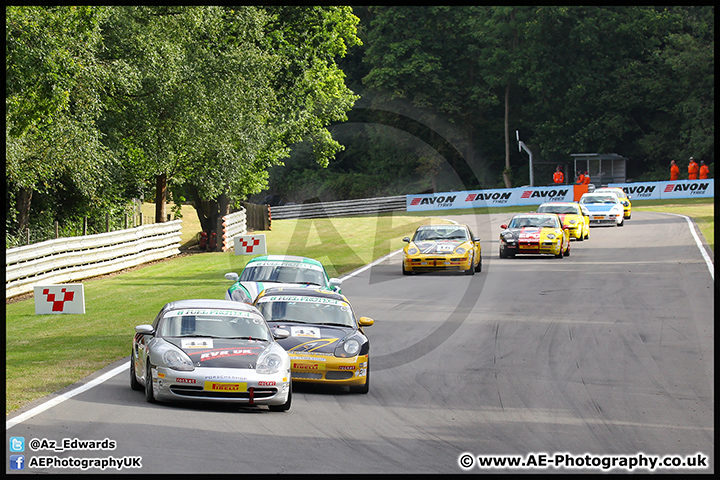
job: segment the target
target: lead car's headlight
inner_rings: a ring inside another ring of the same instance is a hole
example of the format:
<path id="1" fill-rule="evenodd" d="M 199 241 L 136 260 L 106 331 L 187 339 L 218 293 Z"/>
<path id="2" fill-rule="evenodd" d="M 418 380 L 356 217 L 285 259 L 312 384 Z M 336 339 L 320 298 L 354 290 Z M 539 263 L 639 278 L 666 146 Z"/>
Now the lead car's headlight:
<path id="1" fill-rule="evenodd" d="M 260 354 L 256 367 L 256 372 L 259 374 L 273 374 L 278 372 L 282 368 L 283 362 L 283 358 L 273 347 L 269 347 Z"/>
<path id="2" fill-rule="evenodd" d="M 173 349 L 167 349 L 162 355 L 163 360 L 166 366 L 174 370 L 183 371 L 193 371 L 194 367 L 192 362 L 190 359 L 184 352 Z"/>

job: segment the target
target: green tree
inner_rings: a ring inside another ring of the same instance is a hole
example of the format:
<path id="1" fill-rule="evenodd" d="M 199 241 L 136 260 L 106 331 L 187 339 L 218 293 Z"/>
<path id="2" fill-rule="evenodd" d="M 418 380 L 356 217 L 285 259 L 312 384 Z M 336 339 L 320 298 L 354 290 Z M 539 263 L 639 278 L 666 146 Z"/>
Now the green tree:
<path id="1" fill-rule="evenodd" d="M 579 152 L 616 152 L 632 157 L 628 167 L 636 172 L 652 170 L 662 163 L 665 169 L 671 159 L 679 159 L 682 151 L 687 156 L 712 155 L 712 132 L 713 90 L 712 7 L 537 7 L 533 19 L 520 34 L 528 46 L 528 62 L 522 72 L 521 83 L 534 99 L 523 108 L 535 140 L 546 156 L 560 158 Z M 696 150 L 689 146 L 693 138 L 698 140 Z"/>
<path id="2" fill-rule="evenodd" d="M 168 182 L 181 182 L 186 165 L 195 157 L 195 149 L 203 126 L 199 121 L 198 101 L 206 92 L 201 91 L 201 70 L 193 63 L 192 50 L 204 31 L 207 9 L 199 7 L 113 7 L 113 14 L 104 26 L 106 48 L 102 59 L 124 73 L 123 80 L 108 87 L 109 108 L 103 124 L 111 145 L 122 153 L 140 169 L 156 193 L 156 222 L 165 221 L 165 204 L 168 192 Z"/>
<path id="3" fill-rule="evenodd" d="M 617 152 L 630 157 L 629 170 L 644 171 L 678 158 L 680 153 L 712 159 L 714 140 L 714 47 L 714 7 L 568 6 L 494 7 L 369 7 L 365 59 L 368 65 L 363 95 L 374 99 L 373 106 L 378 109 L 398 99 L 406 99 L 425 111 L 424 120 L 442 114 L 465 130 L 467 152 L 474 150 L 486 160 L 480 166 L 470 152 L 465 155 L 481 179 L 497 177 L 502 171 L 504 186 L 510 186 L 513 159 L 522 160 L 522 156 L 510 154 L 511 130 L 523 128 L 523 137 L 537 149 L 538 158 L 559 163 L 566 162 L 572 152 Z M 501 151 L 500 130 L 497 125 L 502 125 L 505 141 Z M 504 149 L 505 161 L 497 157 Z"/>
<path id="4" fill-rule="evenodd" d="M 103 144 L 95 123 L 103 108 L 99 93 L 109 73 L 95 55 L 101 42 L 100 25 L 107 13 L 105 8 L 76 6 L 30 7 L 8 6 L 6 10 L 6 172 L 8 228 L 23 230 L 29 225 L 33 198 L 51 193 L 60 179 L 80 193 L 84 204 L 71 204 L 60 198 L 45 202 L 50 214 L 82 210 L 88 205 L 107 204 L 107 196 L 112 190 L 109 180 L 113 171 L 112 157 Z"/>
<path id="5" fill-rule="evenodd" d="M 450 141 L 459 146 L 467 163 L 472 169 L 479 183 L 494 183 L 490 170 L 503 171 L 506 186 L 510 186 L 509 176 L 511 89 L 517 80 L 518 48 L 515 28 L 517 13 L 515 7 L 372 7 L 373 15 L 367 35 L 369 46 L 364 60 L 372 66 L 363 80 L 377 97 L 376 105 L 396 99 L 406 99 L 425 112 L 421 121 L 433 125 L 433 118 L 443 118 L 455 126 L 455 135 L 448 135 Z M 494 155 L 503 149 L 505 153 L 505 166 Z M 502 137 L 504 131 L 506 142 L 497 143 L 497 136 Z M 462 168 L 454 167 L 462 175 Z"/>
<path id="6" fill-rule="evenodd" d="M 637 68 L 628 73 L 628 88 L 639 93 L 641 106 L 632 113 L 645 134 L 638 138 L 637 153 L 644 160 L 641 171 L 650 173 L 652 180 L 667 178 L 669 160 L 685 162 L 689 156 L 703 159 L 709 164 L 714 160 L 714 7 L 678 7 L 657 13 L 665 18 L 665 28 L 659 33 L 660 43 L 642 69 Z M 660 170 L 659 176 L 652 177 L 653 170 Z"/>
<path id="7" fill-rule="evenodd" d="M 218 216 L 226 212 L 230 204 L 260 190 L 266 184 L 267 168 L 288 155 L 288 145 L 307 137 L 312 141 L 317 161 L 326 164 L 340 148 L 324 126 L 343 117 L 356 99 L 343 83 L 343 75 L 333 61 L 334 56 L 344 54 L 346 42 L 358 41 L 354 34 L 356 20 L 347 7 L 117 7 L 121 11 L 110 27 L 108 59 L 134 72 L 135 82 L 118 86 L 113 112 L 106 124 L 115 145 L 122 148 L 155 179 L 156 221 L 162 221 L 167 185 L 185 188 L 193 198 L 204 230 L 213 230 Z"/>

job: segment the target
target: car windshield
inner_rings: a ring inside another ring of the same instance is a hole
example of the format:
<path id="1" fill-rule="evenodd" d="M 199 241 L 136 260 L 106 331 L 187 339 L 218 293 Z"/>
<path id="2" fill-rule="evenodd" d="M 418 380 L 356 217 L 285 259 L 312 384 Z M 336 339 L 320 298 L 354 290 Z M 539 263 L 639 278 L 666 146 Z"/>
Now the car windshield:
<path id="1" fill-rule="evenodd" d="M 335 325 L 354 327 L 356 322 L 349 304 L 341 300 L 328 298 L 282 295 L 270 295 L 265 297 L 261 297 L 256 305 L 268 322 L 286 321 L 312 324 Z"/>
<path id="2" fill-rule="evenodd" d="M 270 333 L 264 319 L 256 313 L 216 309 L 185 309 L 169 311 L 165 314 L 159 326 L 159 335 L 163 337 L 201 337 L 224 338 L 243 338 L 269 341 Z"/>
<path id="3" fill-rule="evenodd" d="M 608 195 L 603 195 L 583 196 L 580 201 L 581 203 L 586 204 L 613 204 L 619 202 L 616 196 L 611 194 L 606 194 Z"/>
<path id="4" fill-rule="evenodd" d="M 568 214 L 578 214 L 578 207 L 571 205 L 542 205 L 538 208 L 538 212 L 545 213 Z"/>
<path id="5" fill-rule="evenodd" d="M 424 241 L 452 240 L 457 241 L 464 241 L 468 240 L 467 230 L 464 228 L 460 228 L 456 226 L 436 226 L 432 227 L 422 228 L 417 230 L 413 238 L 413 242 Z"/>
<path id="6" fill-rule="evenodd" d="M 618 198 L 622 198 L 626 196 L 624 192 L 625 191 L 617 190 L 605 190 L 601 189 L 595 192 L 598 193 L 608 193 L 617 196 Z"/>
<path id="7" fill-rule="evenodd" d="M 552 228 L 560 228 L 558 217 L 543 216 L 537 215 L 539 216 L 517 216 L 513 218 L 508 226 L 510 228 L 536 227 L 537 228 L 547 227 Z"/>
<path id="8" fill-rule="evenodd" d="M 308 284 L 323 286 L 327 286 L 324 277 L 323 272 L 308 264 L 296 263 L 280 263 L 258 262 L 258 264 L 250 264 L 245 267 L 240 276 L 239 281 L 268 282 Z"/>

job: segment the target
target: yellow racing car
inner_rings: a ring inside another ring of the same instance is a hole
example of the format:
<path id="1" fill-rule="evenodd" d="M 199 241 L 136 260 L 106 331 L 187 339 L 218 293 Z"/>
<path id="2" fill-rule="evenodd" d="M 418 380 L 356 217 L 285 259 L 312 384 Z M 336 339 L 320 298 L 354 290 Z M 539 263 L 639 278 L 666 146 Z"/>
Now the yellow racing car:
<path id="1" fill-rule="evenodd" d="M 501 225 L 499 254 L 500 258 L 513 257 L 517 254 L 550 254 L 558 258 L 570 255 L 569 240 L 569 231 L 567 227 L 563 226 L 558 215 L 553 213 L 534 213 L 518 214 L 512 217 L 510 223 Z"/>
<path id="2" fill-rule="evenodd" d="M 410 275 L 416 272 L 447 270 L 461 271 L 469 275 L 482 271 L 482 263 L 480 239 L 474 235 L 467 225 L 453 224 L 449 225 L 422 225 L 417 228 L 412 238 L 408 237 L 402 238 L 408 245 L 404 246 L 402 271 L 403 275 Z"/>
<path id="3" fill-rule="evenodd" d="M 539 213 L 557 213 L 561 220 L 563 225 L 568 227 L 570 238 L 578 241 L 582 241 L 589 238 L 590 222 L 590 213 L 585 207 L 576 202 L 547 202 L 541 204 L 536 211 Z"/>
<path id="4" fill-rule="evenodd" d="M 254 304 L 262 314 L 273 332 L 289 332 L 289 336 L 284 334 L 273 336 L 289 355 L 292 381 L 349 387 L 351 393 L 369 393 L 369 340 L 363 329 L 374 324 L 373 319 L 366 317 L 357 318 L 347 298 L 341 294 L 321 288 L 285 287 L 272 287 L 261 292 Z"/>

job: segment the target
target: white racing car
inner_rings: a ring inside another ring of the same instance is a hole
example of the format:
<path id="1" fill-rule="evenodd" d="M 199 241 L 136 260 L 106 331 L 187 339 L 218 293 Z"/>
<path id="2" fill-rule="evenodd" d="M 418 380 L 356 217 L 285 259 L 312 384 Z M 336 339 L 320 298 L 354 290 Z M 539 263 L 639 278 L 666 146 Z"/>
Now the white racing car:
<path id="1" fill-rule="evenodd" d="M 148 402 L 181 400 L 186 401 L 231 402 L 249 406 L 266 405 L 273 411 L 284 411 L 290 408 L 292 400 L 290 362 L 288 354 L 275 340 L 289 337 L 289 331 L 278 329 L 271 331 L 261 313 L 254 307 L 245 303 L 225 300 L 183 300 L 165 304 L 151 325 L 138 325 L 133 339 L 130 366 L 130 384 L 132 389 L 144 391 Z"/>
<path id="2" fill-rule="evenodd" d="M 622 204 L 616 195 L 611 193 L 593 193 L 584 193 L 578 202 L 590 212 L 590 225 L 599 225 L 624 226 L 624 209 Z"/>

